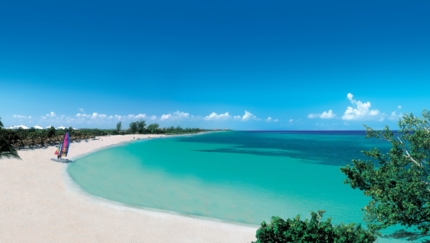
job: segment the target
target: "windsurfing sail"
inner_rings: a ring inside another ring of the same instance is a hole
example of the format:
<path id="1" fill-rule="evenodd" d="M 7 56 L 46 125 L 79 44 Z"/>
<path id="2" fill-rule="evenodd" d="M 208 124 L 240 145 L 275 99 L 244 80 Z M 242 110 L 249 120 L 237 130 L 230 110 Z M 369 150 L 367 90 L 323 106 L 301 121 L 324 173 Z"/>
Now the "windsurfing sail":
<path id="1" fill-rule="evenodd" d="M 68 152 L 70 143 L 70 137 L 68 132 L 65 133 L 67 134 L 65 134 L 62 142 L 58 148 L 57 149 L 55 153 L 55 155 L 58 155 L 58 157 L 67 157 Z"/>

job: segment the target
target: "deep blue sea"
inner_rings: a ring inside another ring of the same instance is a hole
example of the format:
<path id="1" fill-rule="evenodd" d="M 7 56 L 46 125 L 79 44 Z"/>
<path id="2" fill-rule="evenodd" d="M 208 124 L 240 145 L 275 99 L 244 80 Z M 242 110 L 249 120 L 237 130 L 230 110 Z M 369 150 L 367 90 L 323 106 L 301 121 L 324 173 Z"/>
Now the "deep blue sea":
<path id="1" fill-rule="evenodd" d="M 196 135 L 171 137 L 138 141 L 102 150 L 78 159 L 68 167 L 68 171 L 73 180 L 84 190 L 93 195 L 135 207 L 173 212 L 186 215 L 257 226 L 263 221 L 270 222 L 272 215 L 284 218 L 294 217 L 299 214 L 303 218 L 309 218 L 310 211 L 325 210 L 325 217 L 331 217 L 334 223 L 364 222 L 362 209 L 369 201 L 360 190 L 353 190 L 350 186 L 343 183 L 345 177 L 338 168 L 351 163 L 351 159 L 368 159 L 360 152 L 377 147 L 383 151 L 388 151 L 390 144 L 381 140 L 365 138 L 365 131 L 235 131 L 233 132 L 215 132 Z"/>

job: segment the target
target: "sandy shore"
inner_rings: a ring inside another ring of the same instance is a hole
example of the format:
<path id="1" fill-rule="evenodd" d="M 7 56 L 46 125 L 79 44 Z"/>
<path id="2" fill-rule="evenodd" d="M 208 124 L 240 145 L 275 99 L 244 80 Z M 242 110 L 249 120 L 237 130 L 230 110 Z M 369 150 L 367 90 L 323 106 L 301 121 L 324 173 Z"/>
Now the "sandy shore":
<path id="1" fill-rule="evenodd" d="M 66 164 L 50 161 L 56 148 L 50 147 L 46 149 L 19 151 L 22 160 L 4 159 L 0 160 L 0 242 L 103 242 L 215 242 L 250 242 L 255 239 L 255 228 L 164 213 L 118 206 L 98 200 L 73 190 L 67 181 L 65 174 Z M 99 140 L 91 140 L 87 142 L 72 143 L 70 148 L 69 157 L 75 158 L 102 148 L 139 138 L 148 138 L 148 135 L 106 136 Z"/>

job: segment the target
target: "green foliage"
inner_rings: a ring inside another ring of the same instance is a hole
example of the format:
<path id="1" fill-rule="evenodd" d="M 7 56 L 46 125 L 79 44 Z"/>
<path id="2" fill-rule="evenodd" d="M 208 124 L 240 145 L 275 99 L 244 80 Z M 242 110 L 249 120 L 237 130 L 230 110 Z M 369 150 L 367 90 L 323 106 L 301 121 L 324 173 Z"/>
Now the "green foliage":
<path id="1" fill-rule="evenodd" d="M 49 138 L 49 139 L 55 136 L 56 132 L 56 130 L 52 125 L 51 127 L 47 129 L 47 138 Z"/>
<path id="2" fill-rule="evenodd" d="M 137 132 L 140 134 L 144 134 L 145 132 L 145 128 L 146 124 L 145 120 L 141 120 L 136 122 L 137 126 Z"/>
<path id="3" fill-rule="evenodd" d="M 347 177 L 345 183 L 356 189 L 362 190 L 366 196 L 372 197 L 369 203 L 364 209 L 365 213 L 365 220 L 369 223 L 369 227 L 375 230 L 383 229 L 389 226 L 398 224 L 409 227 L 414 225 L 424 233 L 430 231 L 430 209 L 429 204 L 430 200 L 429 173 L 430 166 L 429 162 L 430 150 L 430 113 L 424 109 L 421 119 L 412 115 L 414 114 L 404 115 L 398 124 L 400 129 L 397 133 L 392 131 L 386 126 L 383 131 L 376 131 L 366 126 L 366 136 L 370 138 L 377 138 L 390 142 L 392 147 L 388 153 L 382 154 L 377 148 L 362 152 L 373 160 L 366 161 L 358 160 L 352 160 L 353 166 L 348 165 L 340 169 Z"/>
<path id="4" fill-rule="evenodd" d="M 16 150 L 13 146 L 13 142 L 18 138 L 16 134 L 12 134 L 8 131 L 3 129 L 3 125 L 0 120 L 0 159 L 5 158 L 11 158 L 20 159 L 20 158 Z"/>
<path id="5" fill-rule="evenodd" d="M 20 159 L 20 158 L 16 150 L 11 143 L 11 142 L 3 138 L 0 138 L 0 159 L 5 158 L 11 158 Z"/>
<path id="6" fill-rule="evenodd" d="M 130 128 L 126 131 L 121 130 L 122 122 L 118 122 L 115 130 L 113 129 L 85 129 L 75 130 L 71 127 L 64 129 L 56 129 L 52 127 L 45 129 L 39 129 L 31 128 L 26 130 L 21 128 L 16 130 L 4 129 L 0 118 L 0 138 L 3 139 L 2 144 L 4 153 L 3 157 L 6 157 L 5 153 L 7 153 L 9 157 L 13 157 L 16 152 L 16 149 L 42 147 L 49 145 L 55 145 L 61 142 L 65 133 L 69 131 L 70 137 L 72 142 L 93 138 L 96 136 L 103 136 L 111 134 L 116 135 L 134 134 L 138 133 L 143 134 L 148 132 L 162 134 L 162 133 L 179 134 L 193 133 L 200 132 L 205 130 L 193 128 L 188 128 L 184 129 L 179 126 L 171 129 L 160 129 L 157 123 L 152 124 L 146 129 L 146 122 L 142 120 L 130 123 Z M 6 144 L 10 145 L 12 147 L 6 147 Z"/>
<path id="7" fill-rule="evenodd" d="M 175 127 L 171 126 L 172 127 L 164 128 L 162 131 L 167 134 L 183 134 L 196 133 L 206 131 L 208 130 L 205 130 L 197 128 L 186 128 L 184 129 L 179 126 Z"/>
<path id="8" fill-rule="evenodd" d="M 131 122 L 129 125 L 129 132 L 132 134 L 136 134 L 138 130 L 137 122 Z"/>
<path id="9" fill-rule="evenodd" d="M 75 132 L 73 128 L 74 127 L 68 127 L 70 128 L 66 129 L 66 132 L 69 132 L 69 135 L 72 137 L 73 136 Z"/>
<path id="10" fill-rule="evenodd" d="M 85 134 L 89 137 L 102 136 L 108 135 L 108 131 L 110 130 L 103 130 L 95 128 L 96 129 L 81 129 L 80 132 Z M 65 133 L 61 134 L 64 135 L 64 134 Z"/>
<path id="11" fill-rule="evenodd" d="M 116 126 L 116 131 L 118 135 L 120 131 L 122 126 L 122 122 L 120 122 L 122 121 L 118 122 Z"/>
<path id="12" fill-rule="evenodd" d="M 158 133 L 159 124 L 155 123 L 148 125 L 147 129 L 148 129 L 151 134 Z"/>
<path id="13" fill-rule="evenodd" d="M 370 243 L 376 241 L 376 236 L 373 231 L 364 229 L 359 225 L 349 224 L 332 225 L 330 217 L 325 221 L 321 221 L 324 211 L 317 211 L 319 213 L 311 212 L 311 220 L 300 220 L 300 215 L 293 219 L 287 219 L 286 221 L 278 217 L 272 217 L 271 223 L 262 222 L 261 226 L 257 231 L 256 236 L 257 240 L 256 243 L 294 242 L 309 243 L 321 242 L 334 243 Z"/>

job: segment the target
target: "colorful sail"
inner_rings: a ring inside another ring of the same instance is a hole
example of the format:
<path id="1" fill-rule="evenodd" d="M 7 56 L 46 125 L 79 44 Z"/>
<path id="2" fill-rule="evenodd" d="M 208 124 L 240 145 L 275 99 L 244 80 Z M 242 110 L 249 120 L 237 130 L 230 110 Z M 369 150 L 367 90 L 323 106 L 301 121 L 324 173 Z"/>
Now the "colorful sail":
<path id="1" fill-rule="evenodd" d="M 55 153 L 55 155 L 58 155 L 62 149 L 62 145 L 64 144 L 60 144 L 56 150 Z"/>
<path id="2" fill-rule="evenodd" d="M 58 155 L 58 157 L 67 157 L 68 152 L 70 143 L 70 137 L 68 132 L 65 133 L 67 134 L 65 134 L 62 142 L 58 148 L 57 149 L 55 153 L 55 155 Z"/>

